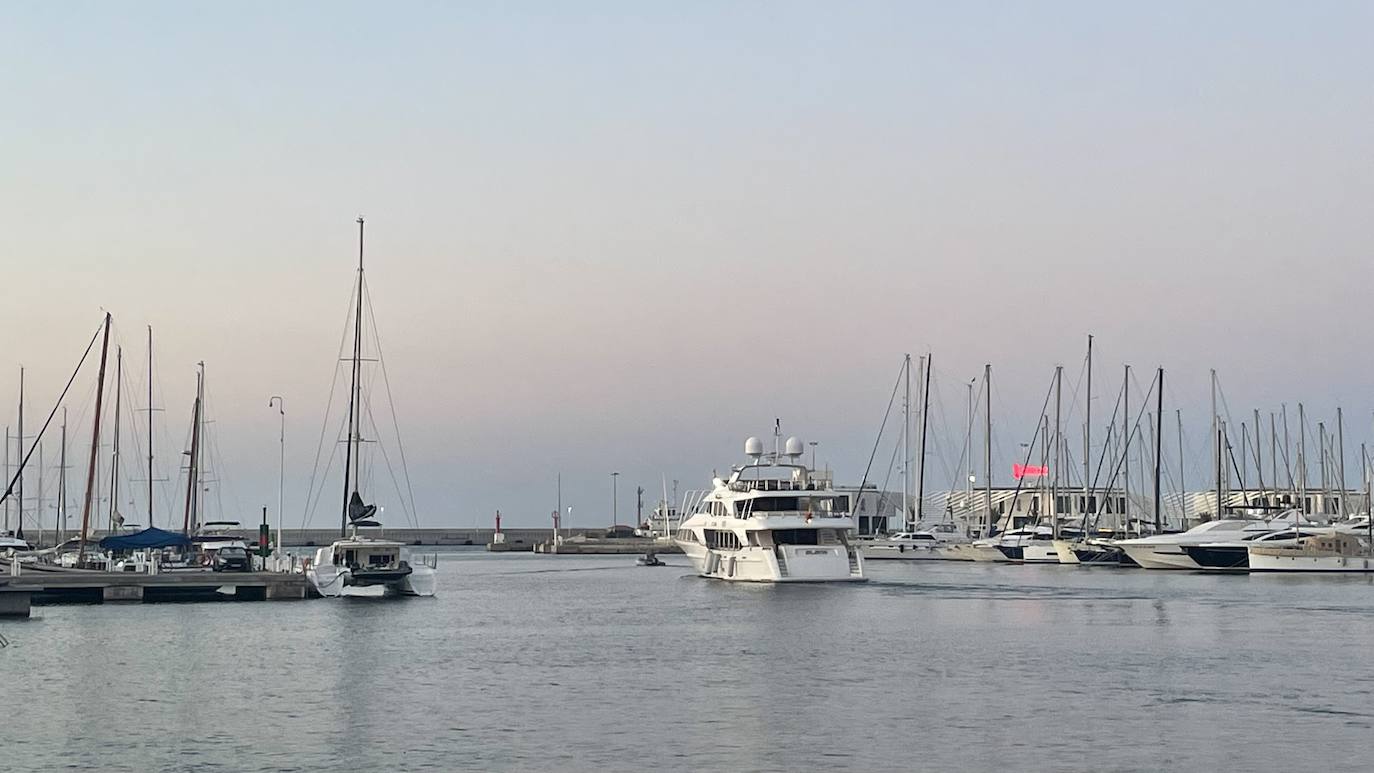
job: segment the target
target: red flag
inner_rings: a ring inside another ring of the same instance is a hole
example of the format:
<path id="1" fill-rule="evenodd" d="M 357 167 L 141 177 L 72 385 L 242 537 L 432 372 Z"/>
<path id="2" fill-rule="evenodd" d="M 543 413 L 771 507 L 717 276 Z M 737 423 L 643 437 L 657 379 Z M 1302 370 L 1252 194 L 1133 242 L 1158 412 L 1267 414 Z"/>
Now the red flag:
<path id="1" fill-rule="evenodd" d="M 1015 480 L 1020 480 L 1025 477 L 1038 477 L 1048 475 L 1050 469 L 1046 466 L 1013 464 L 1013 476 Z"/>

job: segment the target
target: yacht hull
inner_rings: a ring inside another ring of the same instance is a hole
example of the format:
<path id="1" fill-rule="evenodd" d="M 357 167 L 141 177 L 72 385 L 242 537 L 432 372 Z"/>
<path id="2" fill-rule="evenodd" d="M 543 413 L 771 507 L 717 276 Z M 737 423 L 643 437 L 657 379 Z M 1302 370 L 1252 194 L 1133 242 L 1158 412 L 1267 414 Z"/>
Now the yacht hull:
<path id="1" fill-rule="evenodd" d="M 435 595 L 437 583 L 434 569 L 424 566 L 413 568 L 411 572 L 393 580 L 360 585 L 355 583 L 350 569 L 328 565 L 310 567 L 306 573 L 311 586 L 323 598 L 351 597 L 356 598 L 382 598 L 400 596 L 426 597 Z"/>
<path id="2" fill-rule="evenodd" d="M 839 545 L 818 546 L 804 545 L 785 545 L 774 548 L 750 547 L 732 551 L 714 550 L 692 542 L 679 542 L 699 575 L 708 578 L 734 582 L 787 583 L 854 582 L 866 581 L 863 571 L 863 559 L 858 549 Z"/>
<path id="3" fill-rule="evenodd" d="M 1053 542 L 1035 541 L 1025 545 L 1022 549 L 1022 563 L 1057 564 L 1061 563 L 1059 554 Z"/>
<path id="4" fill-rule="evenodd" d="M 1367 573 L 1374 572 L 1374 558 L 1367 556 L 1322 556 L 1298 555 L 1288 556 L 1251 554 L 1249 558 L 1249 571 L 1254 572 L 1324 572 L 1337 573 L 1344 572 Z"/>
<path id="5" fill-rule="evenodd" d="M 940 545 L 866 545 L 861 549 L 865 560 L 947 560 Z"/>
<path id="6" fill-rule="evenodd" d="M 1054 540 L 1052 544 L 1055 552 L 1058 558 L 1059 563 L 1064 564 L 1079 564 L 1081 562 L 1074 548 L 1082 543 L 1073 542 L 1066 540 Z"/>
<path id="7" fill-rule="evenodd" d="M 1124 554 L 1142 568 L 1149 570 L 1196 570 L 1203 568 L 1188 555 L 1186 551 L 1178 545 L 1157 544 L 1159 545 L 1118 545 Z"/>

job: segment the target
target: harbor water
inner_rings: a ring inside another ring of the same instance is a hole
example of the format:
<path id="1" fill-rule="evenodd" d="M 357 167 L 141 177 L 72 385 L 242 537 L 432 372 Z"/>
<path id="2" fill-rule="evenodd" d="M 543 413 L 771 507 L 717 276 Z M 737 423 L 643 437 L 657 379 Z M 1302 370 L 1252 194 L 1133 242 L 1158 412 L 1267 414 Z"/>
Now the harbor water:
<path id="1" fill-rule="evenodd" d="M 205 603 L 37 607 L 29 621 L 0 622 L 4 709 L 0 769 L 135 771 L 437 770 L 753 771 L 844 770 L 1368 770 L 1374 711 L 1374 675 L 1367 650 L 1374 645 L 1374 587 L 1367 577 L 1172 574 L 1118 569 L 919 562 L 870 562 L 868 584 L 789 586 L 737 585 L 695 578 L 680 555 L 663 568 L 636 567 L 630 556 L 570 557 L 454 550 L 440 554 L 438 597 L 398 601 L 324 600 L 284 603 Z"/>

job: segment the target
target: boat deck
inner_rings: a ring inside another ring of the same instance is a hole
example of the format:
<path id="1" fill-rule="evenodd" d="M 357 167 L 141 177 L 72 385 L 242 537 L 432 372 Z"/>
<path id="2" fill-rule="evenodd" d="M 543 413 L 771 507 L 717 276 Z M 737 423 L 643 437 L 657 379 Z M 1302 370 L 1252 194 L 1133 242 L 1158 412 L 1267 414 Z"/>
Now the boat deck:
<path id="1" fill-rule="evenodd" d="M 13 574 L 8 562 L 0 562 L 0 616 L 28 617 L 31 605 L 58 604 L 145 603 L 188 601 L 263 601 L 305 599 L 311 593 L 305 574 L 280 572 L 233 572 L 181 571 L 163 572 L 155 575 L 127 572 L 37 570 L 21 564 L 19 574 Z"/>

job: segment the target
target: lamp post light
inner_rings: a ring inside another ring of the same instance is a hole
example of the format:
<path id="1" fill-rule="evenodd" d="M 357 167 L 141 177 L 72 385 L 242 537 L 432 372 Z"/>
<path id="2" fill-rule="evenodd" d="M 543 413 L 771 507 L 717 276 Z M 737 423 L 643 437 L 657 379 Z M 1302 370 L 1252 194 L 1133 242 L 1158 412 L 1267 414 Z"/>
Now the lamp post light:
<path id="1" fill-rule="evenodd" d="M 278 557 L 284 555 L 282 536 L 282 517 L 284 497 L 284 428 L 285 424 L 284 399 L 280 396 L 274 395 L 269 400 L 269 407 L 278 407 L 280 419 L 279 440 L 279 482 L 277 520 L 276 550 Z"/>
<path id="2" fill-rule="evenodd" d="M 617 471 L 611 473 L 613 485 L 613 531 L 618 525 L 618 476 L 621 474 Z"/>

